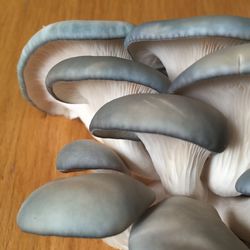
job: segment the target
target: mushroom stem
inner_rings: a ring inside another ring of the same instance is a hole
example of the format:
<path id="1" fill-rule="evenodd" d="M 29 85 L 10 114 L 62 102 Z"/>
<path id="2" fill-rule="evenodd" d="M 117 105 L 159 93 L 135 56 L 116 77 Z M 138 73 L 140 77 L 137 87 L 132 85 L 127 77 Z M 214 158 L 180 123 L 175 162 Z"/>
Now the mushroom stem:
<path id="1" fill-rule="evenodd" d="M 107 145 L 117 152 L 131 171 L 140 176 L 151 180 L 159 180 L 160 177 L 158 175 L 153 167 L 153 164 L 151 159 L 144 146 L 141 142 L 131 141 L 133 140 L 115 139 L 107 139 L 95 137 L 97 139 L 104 142 Z"/>
<path id="2" fill-rule="evenodd" d="M 65 110 L 63 113 L 67 112 L 67 107 L 73 110 L 67 115 L 71 118 L 75 118 L 78 114 L 73 111 L 77 108 L 77 104 L 74 108 L 71 104 L 64 104 L 58 101 L 48 94 L 45 84 L 44 84 L 46 76 L 51 68 L 58 63 L 68 58 L 73 57 L 89 55 L 92 56 L 113 56 L 130 59 L 130 57 L 123 45 L 123 39 L 113 39 L 111 40 L 90 40 L 76 41 L 72 40 L 56 41 L 49 42 L 36 50 L 30 57 L 24 69 L 23 75 L 26 83 L 26 88 L 29 95 L 33 102 L 44 111 L 48 111 L 52 114 L 60 113 L 60 111 L 65 105 Z M 60 103 L 61 106 L 56 105 Z"/>
<path id="3" fill-rule="evenodd" d="M 211 82 L 206 84 L 199 84 L 191 89 L 187 88 L 182 91 L 183 94 L 199 99 L 212 105 L 224 114 L 228 121 L 230 137 L 229 145 L 222 153 L 214 155 L 211 159 L 207 179 L 208 177 L 208 185 L 211 191 L 221 196 L 236 196 L 240 194 L 235 190 L 235 185 L 240 175 L 250 167 L 250 156 L 249 152 L 250 148 L 250 115 L 249 111 L 250 103 L 250 91 L 249 84 L 250 78 L 246 76 L 239 79 L 235 77 L 226 77 L 218 82 L 218 80 L 211 80 Z"/>
<path id="4" fill-rule="evenodd" d="M 233 38 L 217 37 L 206 37 L 202 38 L 191 38 L 175 39 L 167 41 L 159 41 L 145 42 L 147 45 L 147 50 L 142 50 L 139 52 L 141 58 L 147 58 L 147 53 L 154 54 L 161 62 L 165 68 L 169 77 L 171 81 L 175 79 L 182 72 L 195 62 L 206 55 L 229 46 L 237 45 L 243 43 L 243 40 Z M 144 60 L 150 60 L 149 58 Z"/>
<path id="5" fill-rule="evenodd" d="M 188 142 L 182 140 L 161 135 L 141 133 L 136 133 L 145 146 L 153 162 L 155 168 L 161 179 L 163 185 L 168 193 L 172 195 L 177 195 L 192 196 L 198 198 L 204 198 L 204 189 L 200 179 L 201 173 L 206 160 L 210 154 L 210 151 L 192 143 Z"/>

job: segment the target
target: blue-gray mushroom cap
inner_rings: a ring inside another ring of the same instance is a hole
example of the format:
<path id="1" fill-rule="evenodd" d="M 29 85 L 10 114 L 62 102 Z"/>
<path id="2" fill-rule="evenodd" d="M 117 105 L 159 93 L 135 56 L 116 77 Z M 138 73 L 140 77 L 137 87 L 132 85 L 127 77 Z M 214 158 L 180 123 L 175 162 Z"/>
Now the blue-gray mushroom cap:
<path id="1" fill-rule="evenodd" d="M 54 66 L 49 72 L 46 78 L 46 83 L 48 91 L 57 99 L 62 99 L 54 93 L 53 86 L 65 84 L 69 86 L 74 82 L 79 82 L 79 84 L 84 84 L 83 80 L 105 80 L 125 82 L 130 82 L 143 85 L 160 92 L 166 93 L 170 84 L 168 78 L 163 74 L 146 65 L 139 63 L 134 62 L 130 60 L 116 57 L 106 56 L 81 56 L 64 60 Z"/>
<path id="2" fill-rule="evenodd" d="M 131 95 L 122 97 L 114 100 L 106 104 L 96 113 L 91 122 L 90 129 L 93 135 L 105 138 L 114 138 L 138 140 L 136 133 L 145 133 L 165 135 L 189 141 L 213 152 L 222 152 L 225 148 L 228 142 L 228 135 L 227 122 L 223 115 L 214 108 L 200 101 L 186 97 L 174 95 L 158 94 L 142 94 L 138 95 Z"/>
<path id="3" fill-rule="evenodd" d="M 133 222 L 141 216 L 154 200 L 155 196 L 153 192 L 141 183 L 121 173 L 98 173 L 56 180 L 48 183 L 35 191 L 28 197 L 21 207 L 17 217 L 17 223 L 22 230 L 26 232 L 43 235 L 49 235 L 71 237 L 103 238 L 120 233 L 130 226 Z"/>
<path id="4" fill-rule="evenodd" d="M 105 145 L 97 142 L 93 140 L 78 140 L 66 145 L 65 145 L 59 153 L 57 157 L 56 165 L 58 170 L 65 172 L 71 171 L 82 170 L 101 169 L 110 170 L 114 170 L 127 173 L 128 169 L 120 158 L 112 149 Z"/>

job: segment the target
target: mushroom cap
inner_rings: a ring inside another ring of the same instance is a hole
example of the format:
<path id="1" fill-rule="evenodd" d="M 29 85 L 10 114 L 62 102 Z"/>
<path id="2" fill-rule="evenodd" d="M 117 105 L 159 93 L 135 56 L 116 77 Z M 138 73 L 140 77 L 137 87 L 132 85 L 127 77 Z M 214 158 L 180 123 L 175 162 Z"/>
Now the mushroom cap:
<path id="1" fill-rule="evenodd" d="M 127 173 L 128 169 L 118 155 L 111 149 L 103 144 L 97 142 L 93 140 L 78 140 L 66 145 L 62 149 L 59 153 L 57 157 L 56 165 L 58 170 L 65 172 L 78 170 L 97 169 L 103 169 L 114 170 Z"/>
<path id="2" fill-rule="evenodd" d="M 132 50 L 133 45 L 140 42 L 153 41 L 159 41 L 170 40 L 205 37 L 209 37 L 213 36 L 220 37 L 236 38 L 244 40 L 250 40 L 250 29 L 249 31 L 250 19 L 242 17 L 234 16 L 197 16 L 192 18 L 179 19 L 156 21 L 141 24 L 132 29 L 130 33 L 126 37 L 125 42 L 125 46 L 128 50 L 134 59 L 140 61 L 140 58 L 136 58 L 136 55 L 133 55 Z M 158 67 L 156 59 L 155 61 L 156 67 Z M 141 46 L 140 50 L 143 50 L 143 46 Z"/>
<path id="3" fill-rule="evenodd" d="M 250 196 L 250 169 L 249 169 L 245 171 L 239 178 L 236 183 L 236 186 L 235 187 L 238 192 L 244 195 L 249 196 Z"/>
<path id="4" fill-rule="evenodd" d="M 103 174 L 99 173 L 61 179 L 50 182 L 33 192 L 26 200 L 21 207 L 17 219 L 17 223 L 23 231 L 36 234 L 72 237 L 77 237 L 100 238 L 109 236 L 120 233 L 130 226 L 148 207 L 154 200 L 154 193 L 141 183 L 121 173 L 109 173 Z"/>
<path id="5" fill-rule="evenodd" d="M 99 40 L 119 39 L 124 38 L 127 34 L 133 27 L 133 25 L 126 22 L 118 21 L 99 21 L 73 20 L 71 21 L 63 21 L 51 24 L 43 28 L 34 35 L 27 43 L 23 49 L 18 63 L 17 69 L 19 82 L 21 91 L 23 96 L 29 101 L 33 104 L 33 102 L 28 93 L 26 89 L 26 85 L 25 80 L 23 74 L 24 68 L 32 54 L 40 47 L 47 43 L 52 41 L 65 40 L 90 40 L 94 39 Z"/>
<path id="6" fill-rule="evenodd" d="M 216 52 L 206 56 L 202 58 L 196 62 L 187 69 L 175 79 L 169 88 L 169 92 L 173 93 L 177 92 L 182 89 L 193 85 L 200 84 L 213 79 L 217 80 L 219 78 L 243 76 L 250 74 L 250 45 L 248 44 L 241 45 L 230 47 Z"/>
<path id="7" fill-rule="evenodd" d="M 223 115 L 218 111 L 212 107 L 200 101 L 181 96 L 161 94 L 142 94 L 138 95 L 131 95 L 122 97 L 114 100 L 104 105 L 95 115 L 90 124 L 90 130 L 96 137 L 138 140 L 136 133 L 140 132 L 143 133 L 160 134 L 185 140 L 191 142 L 211 151 L 216 152 L 222 152 L 226 147 L 228 139 L 227 122 Z"/>
<path id="8" fill-rule="evenodd" d="M 59 63 L 52 68 L 49 72 L 46 79 L 46 83 L 48 90 L 55 98 L 60 99 L 54 94 L 53 89 L 53 85 L 59 82 L 70 84 L 74 81 L 89 80 L 102 80 L 127 81 L 136 83 L 147 86 L 160 92 L 166 93 L 168 89 L 169 85 L 169 81 L 167 77 L 163 74 L 155 70 L 148 66 L 125 59 L 116 57 L 106 56 L 81 56 L 67 59 Z"/>
<path id="9" fill-rule="evenodd" d="M 248 249 L 224 224 L 213 207 L 205 203 L 185 197 L 171 197 L 157 206 L 153 207 L 147 212 L 133 225 L 129 240 L 129 250 L 143 250 L 147 249 L 162 250 L 170 249 L 173 250 L 179 250 L 183 249 L 190 250 L 233 250 Z"/>

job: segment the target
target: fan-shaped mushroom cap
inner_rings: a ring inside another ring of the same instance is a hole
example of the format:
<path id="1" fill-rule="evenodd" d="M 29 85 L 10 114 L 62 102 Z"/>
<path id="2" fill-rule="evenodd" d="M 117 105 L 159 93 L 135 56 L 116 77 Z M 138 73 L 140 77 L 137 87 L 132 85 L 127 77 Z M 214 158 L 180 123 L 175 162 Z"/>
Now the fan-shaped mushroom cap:
<path id="1" fill-rule="evenodd" d="M 33 105 L 42 110 L 52 114 L 63 115 L 68 116 L 72 118 L 77 117 L 77 107 L 59 102 L 49 95 L 46 89 L 45 83 L 45 79 L 48 72 L 54 65 L 63 60 L 71 57 L 87 55 L 96 56 L 96 55 L 115 56 L 125 58 L 130 58 L 123 46 L 123 40 L 133 26 L 125 22 L 115 21 L 63 21 L 46 26 L 33 36 L 24 47 L 18 63 L 18 76 L 21 90 L 26 99 L 30 101 Z"/>
<path id="2" fill-rule="evenodd" d="M 139 95 L 130 95 L 116 99 L 104 105 L 95 115 L 90 125 L 90 131 L 96 136 L 104 138 L 108 137 L 111 138 L 138 140 L 137 133 L 147 133 L 164 135 L 192 142 L 213 152 L 222 152 L 226 147 L 228 136 L 225 129 L 226 121 L 220 112 L 208 105 L 196 100 L 182 96 L 161 94 L 141 94 Z"/>
<path id="3" fill-rule="evenodd" d="M 240 175 L 244 173 L 249 168 L 250 160 L 250 156 L 249 152 L 250 148 L 249 140 L 250 132 L 250 115 L 249 111 L 250 101 L 250 44 L 245 44 L 238 46 L 228 48 L 202 58 L 190 67 L 175 80 L 170 87 L 169 92 L 176 93 L 198 99 L 207 103 L 218 109 L 227 118 L 230 136 L 229 144 L 227 148 L 222 154 L 218 154 L 212 157 L 208 174 L 208 185 L 213 192 L 221 196 L 235 196 L 239 195 L 235 188 L 236 182 Z"/>
<path id="4" fill-rule="evenodd" d="M 97 238 L 101 237 L 105 237 L 120 233 L 130 226 L 148 207 L 154 200 L 154 195 L 152 191 L 142 184 L 124 174 L 119 173 L 113 174 L 108 173 L 104 174 L 92 174 L 74 177 L 53 181 L 43 186 L 31 194 L 25 201 L 20 210 L 17 218 L 17 222 L 19 226 L 23 231 L 37 234 L 46 235 L 81 237 Z"/>
<path id="5" fill-rule="evenodd" d="M 156 21 L 142 24 L 134 28 L 127 36 L 125 41 L 125 45 L 135 61 L 139 61 L 159 69 L 165 67 L 168 74 L 171 80 L 175 79 L 180 73 L 193 63 L 202 57 L 217 50 L 233 45 L 245 43 L 250 40 L 250 30 L 249 32 L 250 19 L 236 16 L 203 16 L 199 17 L 194 17 L 183 19 Z"/>
<path id="6" fill-rule="evenodd" d="M 128 169 L 123 162 L 115 152 L 108 147 L 103 144 L 97 142 L 93 140 L 78 140 L 64 146 L 57 156 L 57 162 L 56 160 L 57 169 L 64 172 L 80 170 L 95 169 L 115 170 L 118 171 L 128 173 Z"/>
<path id="7" fill-rule="evenodd" d="M 239 178 L 236 183 L 236 187 L 235 185 L 237 191 L 242 194 L 248 196 L 250 196 L 250 169 L 249 169 L 245 171 Z"/>
<path id="8" fill-rule="evenodd" d="M 149 249 L 160 250 L 164 250 L 168 249 L 175 250 L 179 250 L 183 249 L 190 250 L 233 250 L 248 249 L 223 223 L 214 208 L 205 203 L 185 197 L 173 197 L 154 207 L 153 207 L 143 216 L 139 220 L 132 228 L 129 241 L 129 250 L 145 250 Z"/>
<path id="9" fill-rule="evenodd" d="M 142 94 L 122 97 L 112 101 L 103 106 L 95 115 L 90 126 L 90 131 L 96 136 L 106 138 L 120 138 L 134 140 L 140 139 L 144 144 L 164 185 L 169 193 L 191 195 L 200 188 L 200 175 L 204 164 L 210 152 L 222 152 L 226 147 L 228 138 L 226 122 L 222 114 L 210 106 L 199 101 L 184 97 L 175 95 L 154 94 Z"/>
<path id="10" fill-rule="evenodd" d="M 105 56 L 82 56 L 64 60 L 53 67 L 49 72 L 46 79 L 46 83 L 48 90 L 55 98 L 64 102 L 83 104 L 91 104 L 93 95 L 89 96 L 88 89 L 92 87 L 88 85 L 93 85 L 92 91 L 100 89 L 104 96 L 108 96 L 105 101 L 107 102 L 122 95 L 131 94 L 141 92 L 149 92 L 151 88 L 157 92 L 161 92 L 166 93 L 169 86 L 169 80 L 165 75 L 143 64 L 137 63 L 130 60 L 120 58 Z M 121 90 L 116 92 L 112 93 L 112 88 L 116 88 Z M 101 99 L 103 98 L 97 94 L 96 99 Z M 110 81 L 110 86 L 107 86 L 106 80 Z M 140 85 L 146 87 L 148 88 L 140 88 Z M 124 86 L 126 83 L 126 89 Z"/>

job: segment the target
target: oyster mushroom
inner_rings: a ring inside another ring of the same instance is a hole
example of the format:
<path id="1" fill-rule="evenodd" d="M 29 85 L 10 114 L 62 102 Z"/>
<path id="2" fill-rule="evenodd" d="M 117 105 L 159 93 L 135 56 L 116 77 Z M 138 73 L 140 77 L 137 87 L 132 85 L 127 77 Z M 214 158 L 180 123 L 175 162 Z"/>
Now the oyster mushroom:
<path id="1" fill-rule="evenodd" d="M 109 170 L 113 170 L 128 173 L 128 169 L 123 162 L 115 152 L 108 147 L 93 140 L 78 140 L 64 146 L 57 156 L 56 165 L 58 170 L 63 172 L 67 172 L 81 170 L 93 170 L 98 169 Z"/>
<path id="2" fill-rule="evenodd" d="M 72 237 L 102 238 L 120 233 L 130 226 L 148 207 L 154 200 L 154 193 L 141 183 L 125 175 L 118 172 L 116 174 L 112 173 L 100 174 L 92 174 L 62 179 L 50 182 L 33 192 L 26 200 L 21 207 L 17 217 L 17 223 L 22 230 L 26 232 L 43 235 L 50 235 Z"/>
<path id="3" fill-rule="evenodd" d="M 125 59 L 105 56 L 99 57 L 92 57 L 85 56 L 67 59 L 54 66 L 49 72 L 46 79 L 46 84 L 49 92 L 56 98 L 64 102 L 75 104 L 77 103 L 82 105 L 79 111 L 79 116 L 86 126 L 88 127 L 91 120 L 96 112 L 106 103 L 118 97 L 135 93 L 150 93 L 167 92 L 169 85 L 169 80 L 165 75 L 145 65 Z M 105 140 L 102 141 L 116 151 L 121 157 L 129 168 L 139 175 L 154 179 L 159 179 L 153 168 L 151 160 L 144 147 L 141 143 L 127 140 Z"/>
<path id="4" fill-rule="evenodd" d="M 250 145 L 249 141 L 250 133 L 250 114 L 249 110 L 250 102 L 250 44 L 244 44 L 219 51 L 205 57 L 195 63 L 184 72 L 173 82 L 169 91 L 171 93 L 176 93 L 195 98 L 207 103 L 218 109 L 227 118 L 230 136 L 229 144 L 226 150 L 222 153 L 213 156 L 211 160 L 207 177 L 210 190 L 220 196 L 237 196 L 239 194 L 235 188 L 236 181 L 246 170 L 250 168 Z"/>
<path id="5" fill-rule="evenodd" d="M 139 61 L 158 69 L 165 68 L 170 79 L 171 80 L 175 79 L 179 74 L 196 61 L 208 54 L 226 47 L 249 42 L 250 38 L 250 30 L 249 32 L 250 19 L 236 16 L 202 16 L 200 17 L 194 17 L 183 19 L 156 21 L 142 24 L 134 28 L 127 36 L 125 41 L 125 45 L 130 53 L 134 60 Z"/>
<path id="6" fill-rule="evenodd" d="M 42 110 L 51 114 L 62 115 L 72 118 L 78 117 L 78 111 L 79 107 L 76 105 L 71 105 L 60 102 L 54 99 L 47 91 L 45 85 L 45 79 L 49 71 L 54 65 L 63 60 L 72 57 L 87 55 L 92 56 L 112 56 L 126 58 L 131 58 L 123 46 L 123 41 L 128 32 L 132 29 L 132 25 L 125 22 L 115 21 L 64 21 L 52 24 L 43 28 L 32 37 L 25 46 L 21 54 L 18 64 L 18 76 L 22 93 L 26 99 L 30 101 L 33 105 Z"/>
<path id="7" fill-rule="evenodd" d="M 121 138 L 133 140 L 141 140 L 145 146 L 153 162 L 155 168 L 168 194 L 180 195 L 203 196 L 203 189 L 200 177 L 204 164 L 211 152 L 223 152 L 227 143 L 227 131 L 226 122 L 222 114 L 215 109 L 208 105 L 193 99 L 175 95 L 155 94 L 142 94 L 122 97 L 112 101 L 103 106 L 95 115 L 90 126 L 90 130 L 95 136 L 107 138 Z"/>
<path id="8" fill-rule="evenodd" d="M 172 250 L 180 250 L 184 249 L 189 250 L 247 250 L 248 248 L 224 225 L 215 209 L 209 205 L 205 203 L 185 197 L 173 197 L 152 208 L 145 214 L 133 225 L 129 240 L 129 250 L 144 250 L 148 249 L 161 250 L 171 249 Z"/>

